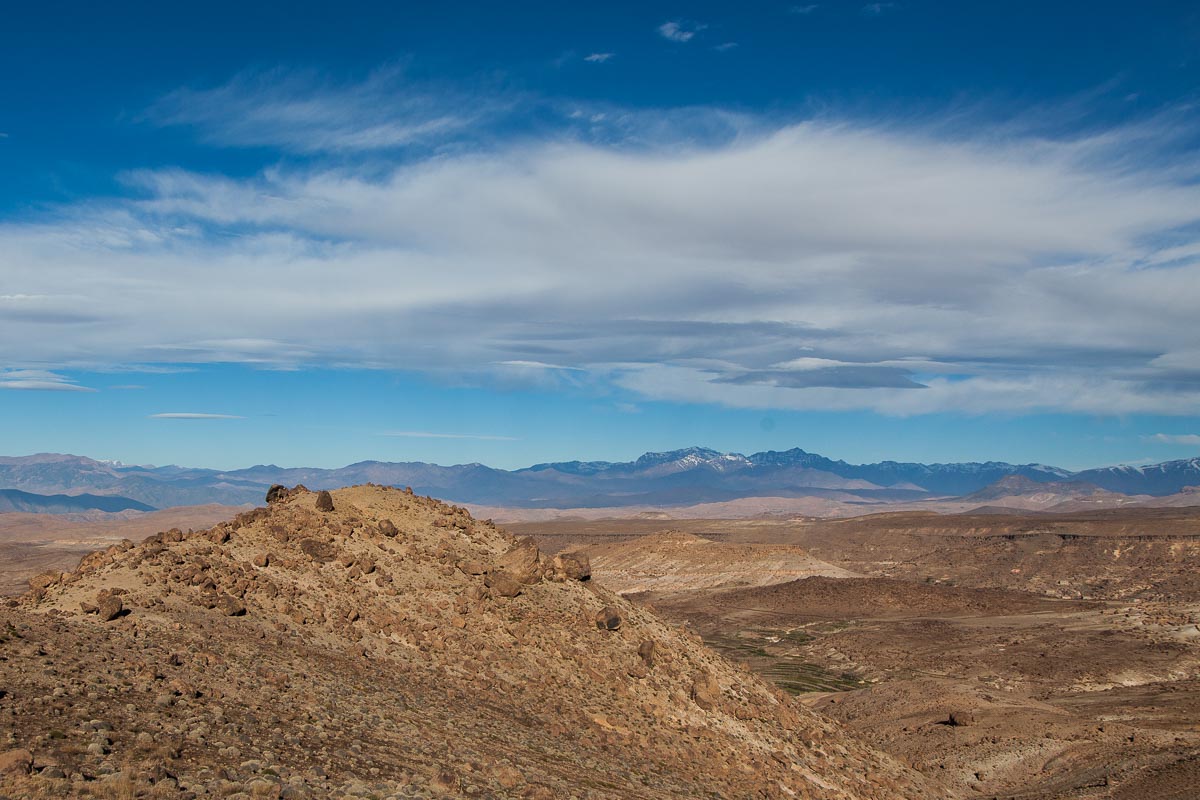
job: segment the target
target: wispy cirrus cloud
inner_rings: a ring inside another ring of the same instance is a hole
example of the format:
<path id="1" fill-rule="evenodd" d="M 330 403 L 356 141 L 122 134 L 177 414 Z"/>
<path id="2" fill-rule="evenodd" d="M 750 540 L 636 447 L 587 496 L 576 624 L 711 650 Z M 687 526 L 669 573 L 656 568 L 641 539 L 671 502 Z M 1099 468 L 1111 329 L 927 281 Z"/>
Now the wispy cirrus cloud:
<path id="1" fill-rule="evenodd" d="M 792 5 L 789 9 L 789 13 L 800 15 L 807 15 L 812 13 L 821 6 L 818 4 L 804 4 L 802 5 Z"/>
<path id="2" fill-rule="evenodd" d="M 510 108 L 510 102 L 497 92 L 467 94 L 456 87 L 409 78 L 402 68 L 394 66 L 377 70 L 360 82 L 338 84 L 315 73 L 278 70 L 244 72 L 223 85 L 205 88 L 181 88 L 160 99 L 143 115 L 145 120 L 158 125 L 191 127 L 212 144 L 241 147 L 278 147 L 301 153 L 382 151 L 415 146 L 428 146 L 462 134 Z"/>
<path id="3" fill-rule="evenodd" d="M 75 380 L 51 371 L 36 369 L 0 369 L 0 390 L 30 391 L 79 392 L 96 393 L 96 389 L 80 385 Z"/>
<path id="4" fill-rule="evenodd" d="M 870 16 L 878 16 L 897 7 L 897 3 L 893 2 L 877 2 L 864 5 L 862 9 L 863 13 Z"/>
<path id="5" fill-rule="evenodd" d="M 683 20 L 667 21 L 659 26 L 656 31 L 664 38 L 670 41 L 681 43 L 686 43 L 690 41 L 701 31 L 706 29 L 707 25 Z"/>
<path id="6" fill-rule="evenodd" d="M 237 415 L 214 413 L 182 412 L 164 412 L 149 415 L 147 419 L 166 420 L 238 420 L 245 419 L 245 417 Z"/>
<path id="7" fill-rule="evenodd" d="M 599 63 L 604 63 L 612 59 L 616 54 L 609 52 L 594 52 L 584 57 L 584 62 Z"/>

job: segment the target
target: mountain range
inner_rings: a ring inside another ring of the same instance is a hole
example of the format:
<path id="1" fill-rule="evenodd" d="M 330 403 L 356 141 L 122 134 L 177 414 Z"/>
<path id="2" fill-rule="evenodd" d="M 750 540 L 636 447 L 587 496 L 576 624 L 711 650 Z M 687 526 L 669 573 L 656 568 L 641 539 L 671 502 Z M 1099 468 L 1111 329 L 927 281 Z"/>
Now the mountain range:
<path id="1" fill-rule="evenodd" d="M 111 513 L 126 511 L 154 511 L 152 506 L 121 496 L 99 496 L 91 494 L 68 495 L 64 494 L 46 495 L 36 494 L 13 489 L 0 489 L 0 513 L 49 513 L 54 514 L 96 511 Z"/>
<path id="2" fill-rule="evenodd" d="M 927 464 L 889 461 L 857 465 L 796 449 L 744 455 L 694 447 L 669 452 L 647 453 L 631 462 L 577 461 L 546 463 L 509 471 L 476 463 L 448 466 L 417 462 L 365 461 L 334 469 L 261 465 L 230 471 L 172 466 L 133 466 L 72 455 L 52 454 L 0 458 L 0 487 L 41 494 L 94 495 L 123 498 L 156 508 L 213 503 L 231 504 L 260 503 L 268 486 L 302 484 L 314 490 L 366 483 L 412 487 L 414 491 L 462 503 L 517 508 L 596 508 L 642 506 L 679 506 L 756 497 L 828 498 L 851 503 L 907 502 L 972 495 L 1005 478 L 1021 478 L 1021 484 L 1086 484 L 1111 492 L 1162 497 L 1200 484 L 1200 457 L 1145 466 L 1116 466 L 1075 472 L 1041 464 L 1016 465 L 1002 462 Z"/>

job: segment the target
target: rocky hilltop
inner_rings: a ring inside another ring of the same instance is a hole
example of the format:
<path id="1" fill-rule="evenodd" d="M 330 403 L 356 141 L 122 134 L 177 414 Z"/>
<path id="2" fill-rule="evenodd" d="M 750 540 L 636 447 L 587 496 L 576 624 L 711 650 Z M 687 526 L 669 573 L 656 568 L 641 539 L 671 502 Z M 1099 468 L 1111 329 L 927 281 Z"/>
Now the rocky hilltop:
<path id="1" fill-rule="evenodd" d="M 458 508 L 400 490 L 368 485 L 328 492 L 272 489 L 269 504 L 197 533 L 174 530 L 91 554 L 74 573 L 47 573 L 32 580 L 30 592 L 0 611 L 0 710 L 10 735 L 0 758 L 0 793 L 15 797 L 327 797 L 636 798 L 930 798 L 944 796 L 937 787 L 703 646 L 698 638 L 629 603 L 591 579 L 586 558 L 565 554 L 554 558 Z"/>

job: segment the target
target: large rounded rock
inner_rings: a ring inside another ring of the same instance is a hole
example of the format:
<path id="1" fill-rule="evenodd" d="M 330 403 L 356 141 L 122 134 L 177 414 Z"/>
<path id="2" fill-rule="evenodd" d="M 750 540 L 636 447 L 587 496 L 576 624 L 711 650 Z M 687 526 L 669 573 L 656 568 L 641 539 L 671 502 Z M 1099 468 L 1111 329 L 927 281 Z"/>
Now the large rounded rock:
<path id="1" fill-rule="evenodd" d="M 227 616 L 242 616 L 246 614 L 246 607 L 242 601 L 228 594 L 221 594 L 217 599 L 216 607 Z"/>
<path id="2" fill-rule="evenodd" d="M 509 550 L 497 558 L 496 563 L 497 569 L 509 572 L 515 579 L 524 584 L 534 584 L 541 581 L 545 571 L 540 552 L 533 539 L 529 537 L 525 537 L 512 546 Z"/>
<path id="3" fill-rule="evenodd" d="M 622 623 L 622 619 L 618 611 L 614 607 L 607 606 L 595 615 L 594 620 L 597 628 L 601 630 L 611 631 L 615 631 L 619 629 Z"/>
<path id="4" fill-rule="evenodd" d="M 116 619 L 121 616 L 124 609 L 123 604 L 119 597 L 112 595 L 104 595 L 99 598 L 98 603 L 98 614 L 101 621 L 108 622 Z"/>
<path id="5" fill-rule="evenodd" d="M 318 493 L 316 501 L 316 510 L 323 512 L 331 512 L 335 509 L 330 492 L 323 490 Z"/>
<path id="6" fill-rule="evenodd" d="M 325 563 L 332 561 L 337 557 L 338 550 L 333 543 L 313 538 L 305 538 L 300 541 L 299 546 L 302 552 L 314 561 Z"/>
<path id="7" fill-rule="evenodd" d="M 287 488 L 278 484 L 270 486 L 266 494 L 266 502 L 270 505 L 281 501 L 287 498 L 290 493 Z"/>
<path id="8" fill-rule="evenodd" d="M 569 580 L 585 581 L 591 578 L 590 558 L 584 553 L 561 553 L 554 558 L 553 566 L 557 577 Z"/>
<path id="9" fill-rule="evenodd" d="M 703 671 L 694 677 L 691 689 L 691 698 L 699 707 L 707 711 L 713 709 L 718 705 L 721 695 L 721 689 L 711 672 Z"/>
<path id="10" fill-rule="evenodd" d="M 484 582 L 486 586 L 492 590 L 494 594 L 503 597 L 515 597 L 522 592 L 522 584 L 512 574 L 504 570 L 496 570 L 487 575 Z"/>
<path id="11" fill-rule="evenodd" d="M 638 650 L 638 655 L 646 667 L 649 668 L 653 666 L 655 658 L 656 646 L 654 640 L 646 639 L 640 643 Z"/>
<path id="12" fill-rule="evenodd" d="M 976 714 L 972 711 L 968 710 L 958 710 L 950 713 L 948 717 L 947 724 L 951 726 L 958 726 L 963 727 L 975 725 L 977 722 Z"/>

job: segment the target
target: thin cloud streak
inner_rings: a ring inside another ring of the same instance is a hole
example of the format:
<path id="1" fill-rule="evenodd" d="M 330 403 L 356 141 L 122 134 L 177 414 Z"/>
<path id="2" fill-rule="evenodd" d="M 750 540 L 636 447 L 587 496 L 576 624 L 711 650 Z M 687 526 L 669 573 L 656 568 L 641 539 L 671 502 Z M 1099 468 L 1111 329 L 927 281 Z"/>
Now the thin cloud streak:
<path id="1" fill-rule="evenodd" d="M 94 393 L 99 390 L 89 387 L 80 385 L 72 379 L 47 370 L 37 369 L 9 369 L 0 371 L 0 390 L 23 391 L 40 391 L 63 392 Z"/>
<path id="2" fill-rule="evenodd" d="M 246 418 L 243 416 L 226 414 L 206 413 L 184 412 L 165 412 L 148 415 L 147 419 L 166 420 L 239 420 Z"/>

